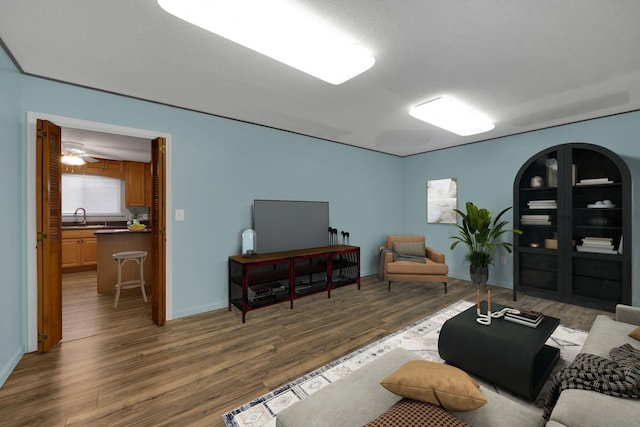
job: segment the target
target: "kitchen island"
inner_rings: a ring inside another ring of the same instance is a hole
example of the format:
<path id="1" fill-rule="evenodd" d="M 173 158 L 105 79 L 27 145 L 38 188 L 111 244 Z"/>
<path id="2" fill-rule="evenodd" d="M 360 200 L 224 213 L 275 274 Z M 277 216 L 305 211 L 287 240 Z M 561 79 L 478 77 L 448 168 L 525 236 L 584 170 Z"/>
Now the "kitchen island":
<path id="1" fill-rule="evenodd" d="M 95 232 L 97 239 L 97 290 L 99 293 L 110 292 L 115 292 L 115 285 L 117 281 L 117 264 L 113 261 L 112 254 L 125 251 L 146 251 L 148 255 L 144 263 L 144 278 L 147 285 L 151 283 L 152 266 L 151 263 L 151 230 L 148 228 L 141 231 L 131 231 L 127 229 L 102 229 Z M 134 263 L 125 263 L 122 268 L 122 276 L 123 280 L 137 279 L 139 276 L 138 264 Z"/>

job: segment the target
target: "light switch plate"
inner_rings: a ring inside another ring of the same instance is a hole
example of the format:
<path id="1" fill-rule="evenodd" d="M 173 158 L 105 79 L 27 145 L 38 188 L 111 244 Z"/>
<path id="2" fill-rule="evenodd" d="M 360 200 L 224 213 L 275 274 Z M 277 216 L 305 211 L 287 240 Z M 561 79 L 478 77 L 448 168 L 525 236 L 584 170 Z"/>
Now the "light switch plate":
<path id="1" fill-rule="evenodd" d="M 183 209 L 176 209 L 175 214 L 175 220 L 178 221 L 184 221 L 184 217 L 185 213 Z"/>

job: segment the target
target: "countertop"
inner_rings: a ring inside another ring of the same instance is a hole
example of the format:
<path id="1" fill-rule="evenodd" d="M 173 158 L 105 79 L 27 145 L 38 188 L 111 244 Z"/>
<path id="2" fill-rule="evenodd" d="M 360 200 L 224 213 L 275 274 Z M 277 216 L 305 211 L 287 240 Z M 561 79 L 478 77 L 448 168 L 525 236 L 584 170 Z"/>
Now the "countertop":
<path id="1" fill-rule="evenodd" d="M 95 229 L 95 230 L 102 229 L 121 229 L 126 228 L 126 225 L 107 225 L 109 226 L 101 225 L 88 225 L 84 226 L 80 225 L 62 225 L 62 230 L 72 230 Z"/>
<path id="2" fill-rule="evenodd" d="M 116 229 L 97 229 L 95 233 L 97 235 L 113 234 L 126 233 L 131 233 L 135 234 L 144 233 L 150 233 L 151 231 L 149 227 L 145 228 L 145 229 L 137 231 L 133 231 L 125 228 L 123 230 L 122 228 Z"/>
<path id="3" fill-rule="evenodd" d="M 63 223 L 61 227 L 63 231 L 68 230 L 95 230 L 95 234 L 107 234 L 129 232 L 135 233 L 139 233 L 150 232 L 150 228 L 148 224 L 144 224 L 148 226 L 144 230 L 138 231 L 132 231 L 128 230 L 127 226 L 126 221 L 115 221 L 109 224 L 101 223 L 91 223 L 86 225 L 82 225 L 77 223 Z"/>

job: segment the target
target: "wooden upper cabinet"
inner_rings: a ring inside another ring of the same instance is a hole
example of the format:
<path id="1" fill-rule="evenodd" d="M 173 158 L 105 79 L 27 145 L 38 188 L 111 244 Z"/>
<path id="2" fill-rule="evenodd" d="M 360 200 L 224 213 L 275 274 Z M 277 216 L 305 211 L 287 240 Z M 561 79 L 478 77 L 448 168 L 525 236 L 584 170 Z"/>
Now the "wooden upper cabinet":
<path id="1" fill-rule="evenodd" d="M 123 161 L 116 160 L 102 159 L 97 159 L 96 158 L 97 162 L 87 162 L 82 168 L 82 172 L 88 174 L 98 175 L 105 176 L 122 179 L 124 176 L 124 172 Z"/>
<path id="2" fill-rule="evenodd" d="M 126 206 L 141 207 L 151 207 L 151 164 L 140 162 L 100 159 L 96 162 L 88 162 L 84 165 L 80 166 L 68 166 L 64 165 L 63 173 L 70 173 L 96 175 L 121 179 L 125 179 L 125 200 Z"/>
<path id="3" fill-rule="evenodd" d="M 68 165 L 62 163 L 62 161 L 60 165 L 61 167 L 61 173 L 64 174 L 83 174 L 87 173 L 86 170 L 86 164 L 82 165 Z"/>
<path id="4" fill-rule="evenodd" d="M 125 204 L 128 206 L 147 206 L 147 187 L 146 183 L 147 167 L 148 163 L 124 161 L 125 190 Z"/>

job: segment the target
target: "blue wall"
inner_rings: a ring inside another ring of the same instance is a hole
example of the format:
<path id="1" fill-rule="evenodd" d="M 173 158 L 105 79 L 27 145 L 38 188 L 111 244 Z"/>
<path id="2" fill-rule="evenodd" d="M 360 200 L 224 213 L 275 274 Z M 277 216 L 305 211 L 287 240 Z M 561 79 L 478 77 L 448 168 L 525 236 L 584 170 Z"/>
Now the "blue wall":
<path id="1" fill-rule="evenodd" d="M 4 278 L 0 291 L 0 385 L 4 382 L 27 348 L 27 281 L 26 248 L 27 115 L 29 111 L 162 132 L 171 134 L 171 211 L 185 209 L 185 222 L 172 222 L 173 234 L 169 243 L 172 253 L 173 305 L 168 309 L 174 318 L 224 307 L 227 303 L 227 257 L 240 252 L 240 233 L 250 226 L 250 209 L 253 199 L 325 200 L 330 202 L 330 222 L 333 227 L 351 232 L 351 243 L 362 247 L 362 275 L 375 274 L 377 265 L 375 250 L 389 233 L 425 234 L 429 244 L 446 253 L 452 277 L 468 278 L 461 251 L 449 252 L 449 238 L 456 230 L 450 225 L 426 225 L 426 180 L 456 176 L 459 184 L 459 202 L 471 200 L 485 207 L 497 209 L 511 205 L 513 179 L 520 165 L 539 150 L 552 145 L 577 141 L 601 144 L 624 156 L 635 177 L 640 173 L 639 149 L 635 148 L 635 137 L 640 134 L 640 114 L 633 113 L 404 158 L 400 158 L 293 134 L 22 75 L 15 68 L 4 52 L 0 52 L 0 122 L 2 126 L 2 143 L 0 194 L 3 204 L 3 217 L 0 223 L 0 269 Z M 511 288 L 512 263 L 510 257 L 507 265 L 497 265 L 491 273 L 491 283 Z M 637 286 L 634 290 L 634 305 L 640 305 Z M 637 247 L 639 230 L 634 230 L 633 244 Z"/>
<path id="2" fill-rule="evenodd" d="M 24 221 L 26 184 L 22 166 L 26 158 L 23 142 L 25 132 L 20 123 L 22 116 L 20 112 L 21 102 L 19 84 L 22 78 L 0 50 L 0 129 L 2 133 L 0 148 L 3 152 L 0 156 L 0 169 L 2 176 L 0 180 L 0 197 L 2 209 L 2 216 L 0 223 L 0 269 L 2 273 L 0 287 L 0 358 L 0 385 L 6 379 L 25 351 L 27 327 L 26 320 L 26 264 L 24 241 L 26 226 Z"/>
<path id="3" fill-rule="evenodd" d="M 173 234 L 171 239 L 173 300 L 168 309 L 174 318 L 227 306 L 227 257 L 240 252 L 241 232 L 251 226 L 250 208 L 254 199 L 322 200 L 330 202 L 330 222 L 333 227 L 350 232 L 350 243 L 362 247 L 362 274 L 367 275 L 375 273 L 377 259 L 373 253 L 385 234 L 400 232 L 402 216 L 402 159 L 396 157 L 267 128 L 238 122 L 27 76 L 20 75 L 5 54 L 0 52 L 0 118 L 3 129 L 0 190 L 3 203 L 3 216 L 0 227 L 3 237 L 0 247 L 0 269 L 3 273 L 3 284 L 0 288 L 0 342 L 0 385 L 4 381 L 27 348 L 26 182 L 27 178 L 27 112 L 34 112 L 161 132 L 171 133 L 171 211 L 185 209 L 185 222 L 172 222 Z"/>
<path id="4" fill-rule="evenodd" d="M 462 210 L 467 200 L 496 212 L 513 205 L 513 187 L 515 176 L 524 162 L 543 149 L 564 143 L 583 142 L 603 146 L 615 152 L 626 161 L 635 182 L 640 175 L 640 111 L 552 128 L 414 156 L 403 159 L 405 198 L 405 229 L 407 233 L 426 234 L 429 243 L 445 253 L 451 276 L 468 280 L 468 265 L 463 263 L 464 250 L 460 248 L 453 252 L 449 250 L 452 240 L 448 237 L 458 233 L 454 225 L 426 224 L 426 212 L 425 193 L 427 180 L 446 178 L 458 178 L 458 205 Z M 489 283 L 512 289 L 513 279 L 513 267 L 512 256 L 502 249 L 498 249 L 495 264 L 490 271 Z M 632 293 L 633 305 L 640 306 L 640 285 L 634 280 Z M 633 225 L 633 248 L 640 248 L 640 226 Z M 640 266 L 638 256 L 633 256 L 633 278 L 637 277 Z M 507 254 L 507 265 L 501 265 L 499 257 Z M 638 185 L 633 187 L 633 199 L 638 200 Z M 512 210 L 504 216 L 513 225 Z M 638 210 L 634 203 L 631 217 L 636 218 Z"/>

